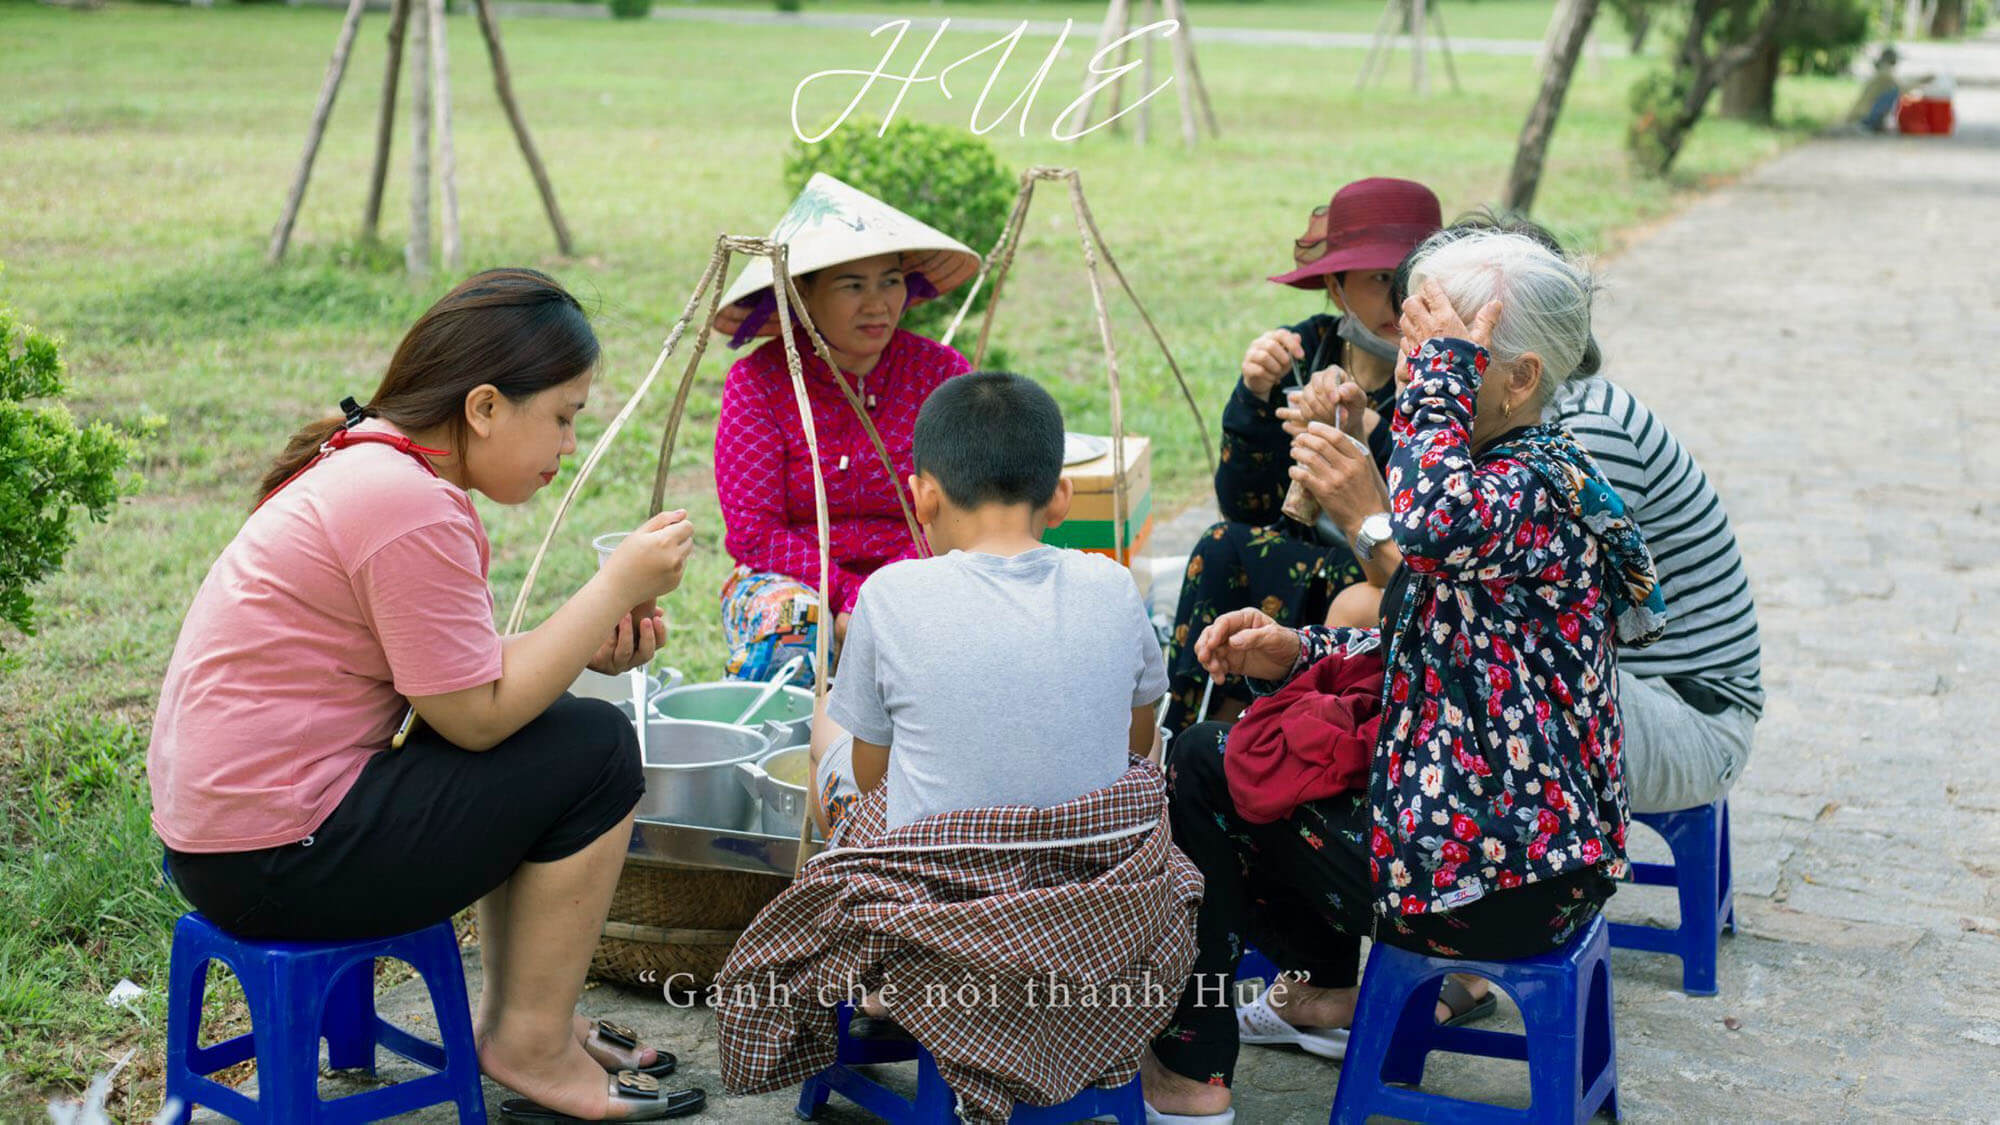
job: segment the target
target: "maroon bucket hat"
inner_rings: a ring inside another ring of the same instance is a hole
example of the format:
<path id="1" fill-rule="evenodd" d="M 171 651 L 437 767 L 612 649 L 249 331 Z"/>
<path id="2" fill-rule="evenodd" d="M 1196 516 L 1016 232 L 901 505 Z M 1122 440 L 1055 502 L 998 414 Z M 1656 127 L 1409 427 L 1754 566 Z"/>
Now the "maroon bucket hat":
<path id="1" fill-rule="evenodd" d="M 1442 227 L 1441 205 L 1433 192 L 1423 185 L 1409 180 L 1377 177 L 1354 181 L 1337 190 L 1329 204 L 1314 209 L 1305 235 L 1294 242 L 1295 270 L 1268 278 L 1273 282 L 1311 290 L 1325 289 L 1324 275 L 1349 270 L 1393 269 L 1418 243 Z"/>

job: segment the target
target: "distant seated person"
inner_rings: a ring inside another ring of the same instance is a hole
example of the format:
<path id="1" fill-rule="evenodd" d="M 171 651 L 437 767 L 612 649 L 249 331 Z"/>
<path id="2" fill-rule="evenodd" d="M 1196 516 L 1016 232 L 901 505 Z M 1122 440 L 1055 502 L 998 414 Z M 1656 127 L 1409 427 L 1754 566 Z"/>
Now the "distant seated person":
<path id="1" fill-rule="evenodd" d="M 848 730 L 815 766 L 822 792 L 837 791 L 832 845 L 745 932 L 723 973 L 717 1017 L 725 1085 L 745 1093 L 781 1088 L 833 1061 L 831 1006 L 736 1003 L 734 987 L 783 985 L 794 996 L 867 998 L 862 1010 L 932 1051 L 968 1122 L 1005 1122 L 1015 1100 L 1052 1104 L 1089 1085 L 1130 1080 L 1147 1037 L 1168 1017 L 1191 962 L 1199 876 L 1171 843 L 1162 775 L 1150 761 L 1156 704 L 1167 688 L 1163 659 L 1132 577 L 1114 561 L 1039 541 L 1069 508 L 1060 410 L 1045 390 L 1018 374 L 974 373 L 946 382 L 928 400 L 914 427 L 914 504 L 937 556 L 886 565 L 862 588 L 817 744 L 835 727 Z M 1096 987 L 1098 1000 L 1050 996 L 1052 980 L 1078 991 Z M 983 998 L 963 1003 L 968 984 Z"/>
<path id="2" fill-rule="evenodd" d="M 1875 132 L 1884 132 L 1904 91 L 1922 86 L 1934 80 L 1932 75 L 1898 77 L 1895 70 L 1900 58 L 1893 46 L 1885 46 L 1876 58 L 1875 69 L 1847 115 L 1847 123 Z"/>
<path id="3" fill-rule="evenodd" d="M 772 239 L 786 243 L 801 303 L 790 311 L 794 325 L 807 313 L 828 347 L 832 365 L 821 358 L 802 327 L 794 332 L 825 485 L 831 564 L 822 584 L 813 460 L 796 398 L 768 261 L 752 260 L 728 291 L 712 326 L 738 347 L 759 336 L 774 337 L 733 364 L 727 376 L 716 427 L 714 465 L 727 552 L 737 565 L 720 593 L 730 677 L 765 681 L 793 656 L 814 657 L 817 625 L 829 610 L 837 645 L 843 638 L 863 581 L 882 565 L 920 554 L 896 482 L 910 472 L 911 427 L 926 398 L 938 385 L 970 368 L 957 350 L 898 328 L 906 308 L 950 291 L 976 275 L 981 259 L 958 241 L 831 177 L 816 174 L 773 231 Z M 879 436 L 891 466 L 877 452 L 872 436 Z"/>

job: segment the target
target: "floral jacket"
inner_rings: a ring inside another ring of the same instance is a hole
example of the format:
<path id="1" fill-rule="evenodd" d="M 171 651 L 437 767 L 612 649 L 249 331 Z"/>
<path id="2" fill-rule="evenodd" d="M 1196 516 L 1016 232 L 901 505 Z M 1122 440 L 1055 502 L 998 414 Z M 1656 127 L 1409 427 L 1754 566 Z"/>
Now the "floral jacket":
<path id="1" fill-rule="evenodd" d="M 1589 457 L 1560 427 L 1545 424 L 1514 431 L 1475 456 L 1468 441 L 1487 352 L 1461 339 L 1433 339 L 1413 360 L 1414 379 L 1399 398 L 1389 475 L 1392 529 L 1408 575 L 1386 599 L 1384 630 L 1306 628 L 1300 669 L 1332 653 L 1385 647 L 1384 715 L 1371 779 L 1372 867 L 1379 912 L 1392 915 L 1456 909 L 1491 893 L 1600 863 L 1611 877 L 1624 874 L 1628 808 L 1621 772 L 1622 729 L 1616 701 L 1616 645 L 1647 643 L 1665 624 L 1644 545 Z"/>

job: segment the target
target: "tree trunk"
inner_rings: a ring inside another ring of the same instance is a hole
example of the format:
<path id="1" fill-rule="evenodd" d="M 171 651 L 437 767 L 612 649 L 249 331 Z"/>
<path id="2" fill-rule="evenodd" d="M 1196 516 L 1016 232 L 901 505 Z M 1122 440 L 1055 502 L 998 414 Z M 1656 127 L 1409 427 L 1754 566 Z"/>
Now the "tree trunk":
<path id="1" fill-rule="evenodd" d="M 1504 201 L 1505 208 L 1525 213 L 1530 210 L 1537 192 L 1548 146 L 1580 54 L 1599 7 L 1601 0 L 1567 0 L 1567 18 L 1544 73 L 1540 91 L 1522 130 Z"/>
<path id="2" fill-rule="evenodd" d="M 1703 45 L 1707 29 L 1721 13 L 1722 0 L 1696 0 L 1692 18 L 1674 65 L 1677 71 L 1686 76 L 1687 84 L 1677 103 L 1651 112 L 1634 125 L 1635 151 L 1648 172 L 1664 176 L 1677 158 L 1691 130 L 1705 112 L 1711 97 L 1720 84 L 1774 42 L 1778 24 L 1792 11 L 1796 0 L 1772 0 L 1758 26 L 1743 41 L 1723 47 L 1711 55 Z"/>
<path id="3" fill-rule="evenodd" d="M 414 33 L 411 55 L 412 100 L 411 219 L 405 254 L 406 269 L 412 278 L 426 281 L 431 275 L 431 242 L 430 225 L 432 88 L 429 10 L 415 0 L 411 0 L 411 28 Z"/>
<path id="4" fill-rule="evenodd" d="M 1966 20 L 1965 0 L 1937 0 L 1929 28 L 1930 37 L 1934 39 L 1956 38 L 1964 33 Z"/>
<path id="5" fill-rule="evenodd" d="M 441 194 L 443 209 L 442 253 L 445 269 L 456 272 L 461 263 L 460 232 L 449 74 L 446 6 L 444 0 L 427 0 L 433 87 L 432 91 L 434 130 L 437 140 Z"/>
<path id="6" fill-rule="evenodd" d="M 1629 30 L 1629 53 L 1636 57 L 1642 55 L 1654 21 L 1654 14 L 1649 8 L 1641 11 L 1634 16 L 1632 25 Z"/>
<path id="7" fill-rule="evenodd" d="M 1722 84 L 1720 113 L 1723 117 L 1765 125 L 1771 123 L 1774 115 L 1776 82 L 1780 71 L 1781 51 L 1776 42 L 1767 42 L 1742 66 L 1729 75 Z"/>

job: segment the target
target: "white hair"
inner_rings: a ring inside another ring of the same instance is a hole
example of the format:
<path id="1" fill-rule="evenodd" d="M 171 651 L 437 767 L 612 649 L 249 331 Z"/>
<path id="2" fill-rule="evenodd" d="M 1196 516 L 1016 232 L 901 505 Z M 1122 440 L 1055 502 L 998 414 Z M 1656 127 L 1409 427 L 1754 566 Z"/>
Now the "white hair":
<path id="1" fill-rule="evenodd" d="M 1584 365 L 1587 353 L 1594 353 L 1590 328 L 1593 282 L 1587 270 L 1523 235 L 1491 229 L 1466 233 L 1446 231 L 1432 237 L 1415 251 L 1407 285 L 1413 294 L 1428 280 L 1437 280 L 1453 308 L 1468 324 L 1489 301 L 1500 300 L 1502 309 L 1487 350 L 1496 362 L 1510 366 L 1529 352 L 1541 357 L 1540 401 L 1546 405 Z"/>

